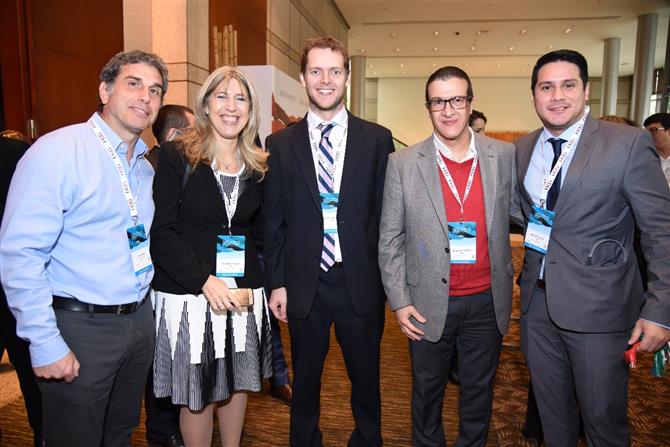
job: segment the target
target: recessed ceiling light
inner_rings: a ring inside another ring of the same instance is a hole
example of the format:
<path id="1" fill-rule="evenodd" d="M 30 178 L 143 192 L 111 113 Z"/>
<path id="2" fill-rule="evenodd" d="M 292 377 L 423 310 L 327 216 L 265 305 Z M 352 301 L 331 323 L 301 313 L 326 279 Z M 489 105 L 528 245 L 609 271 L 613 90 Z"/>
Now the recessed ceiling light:
<path id="1" fill-rule="evenodd" d="M 375 70 L 375 72 L 373 72 L 373 75 L 377 75 L 378 74 Z"/>
<path id="2" fill-rule="evenodd" d="M 468 67 L 468 63 L 464 63 L 463 65 L 464 67 Z"/>
<path id="3" fill-rule="evenodd" d="M 438 37 L 440 33 L 439 34 L 439 30 L 438 32 L 437 30 L 433 32 L 433 36 L 436 37 Z"/>
<path id="4" fill-rule="evenodd" d="M 544 47 L 548 50 L 551 50 L 553 47 L 553 45 L 551 44 L 549 44 Z"/>
<path id="5" fill-rule="evenodd" d="M 361 54 L 365 53 L 365 49 L 364 48 L 360 48 L 362 49 L 359 49 L 359 51 Z"/>
<path id="6" fill-rule="evenodd" d="M 402 74 L 405 75 L 406 75 L 406 71 L 402 71 Z"/>
<path id="7" fill-rule="evenodd" d="M 432 63 L 431 66 L 432 67 L 434 68 L 438 65 L 436 63 Z"/>
<path id="8" fill-rule="evenodd" d="M 406 66 L 402 63 L 400 64 L 399 65 L 400 68 L 404 68 Z"/>
<path id="9" fill-rule="evenodd" d="M 393 38 L 397 37 L 397 33 L 395 32 L 390 32 L 389 36 Z"/>
<path id="10" fill-rule="evenodd" d="M 564 29 L 563 33 L 567 35 L 568 34 L 572 32 L 573 30 L 573 28 L 571 24 L 570 26 L 565 29 Z"/>
<path id="11" fill-rule="evenodd" d="M 358 34 L 354 32 L 352 34 L 351 32 L 351 37 L 353 38 L 357 38 L 358 36 Z"/>
<path id="12" fill-rule="evenodd" d="M 500 67 L 503 65 L 500 63 L 496 63 L 496 65 L 495 63 L 496 67 Z"/>
<path id="13" fill-rule="evenodd" d="M 527 34 L 528 31 L 526 27 L 523 27 L 519 32 L 520 35 L 524 35 Z"/>
<path id="14" fill-rule="evenodd" d="M 476 32 L 477 36 L 480 36 L 489 32 L 489 30 L 483 28 L 479 28 Z"/>
<path id="15" fill-rule="evenodd" d="M 397 47 L 393 50 L 397 53 L 398 53 L 402 50 L 401 49 Z"/>
<path id="16" fill-rule="evenodd" d="M 514 45 L 510 45 L 508 48 L 508 51 L 514 51 L 515 48 Z"/>
<path id="17" fill-rule="evenodd" d="M 469 51 L 470 50 L 471 52 L 476 50 L 476 45 L 474 44 L 470 47 Z"/>
<path id="18" fill-rule="evenodd" d="M 432 50 L 434 52 L 438 52 L 439 48 L 437 47 L 433 47 Z"/>
<path id="19" fill-rule="evenodd" d="M 369 68 L 373 68 L 373 64 L 369 64 L 368 67 Z"/>

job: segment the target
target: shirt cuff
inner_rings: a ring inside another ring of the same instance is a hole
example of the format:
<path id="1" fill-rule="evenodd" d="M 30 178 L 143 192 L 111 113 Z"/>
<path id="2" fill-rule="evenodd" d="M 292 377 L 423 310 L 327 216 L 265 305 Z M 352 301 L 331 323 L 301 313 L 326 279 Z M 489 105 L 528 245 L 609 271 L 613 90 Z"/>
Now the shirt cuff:
<path id="1" fill-rule="evenodd" d="M 641 318 L 639 319 L 648 322 L 664 328 L 670 330 L 670 327 L 647 319 Z"/>
<path id="2" fill-rule="evenodd" d="M 34 367 L 40 367 L 49 365 L 65 357 L 70 351 L 68 346 L 60 334 L 44 344 L 38 345 L 30 344 L 30 350 L 32 365 Z"/>

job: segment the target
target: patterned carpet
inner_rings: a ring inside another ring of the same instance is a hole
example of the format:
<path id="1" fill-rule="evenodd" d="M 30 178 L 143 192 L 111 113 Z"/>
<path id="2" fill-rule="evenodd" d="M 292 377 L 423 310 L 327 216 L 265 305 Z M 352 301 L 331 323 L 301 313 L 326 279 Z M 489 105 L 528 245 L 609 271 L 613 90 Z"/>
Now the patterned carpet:
<path id="1" fill-rule="evenodd" d="M 406 337 L 399 331 L 394 315 L 387 312 L 387 321 L 382 347 L 381 384 L 382 388 L 384 445 L 388 447 L 406 447 L 411 445 L 410 402 L 411 377 Z M 518 320 L 513 320 L 510 335 L 506 337 L 496 381 L 493 415 L 487 446 L 532 446 L 522 438 L 520 431 L 525 417 L 528 376 L 523 357 L 518 349 Z M 633 446 L 640 447 L 670 446 L 670 378 L 657 379 L 650 376 L 651 356 L 642 356 L 638 369 L 631 371 L 629 413 L 633 437 Z M 333 336 L 331 340 L 331 349 L 324 372 L 321 401 L 322 409 L 321 426 L 326 446 L 345 446 L 352 427 L 352 419 L 348 403 L 350 390 L 341 354 Z M 250 395 L 242 446 L 267 447 L 288 446 L 289 408 L 263 392 Z M 31 446 L 32 435 L 28 426 L 22 400 L 19 396 L 0 409 L 1 446 Z M 457 411 L 458 387 L 450 384 L 447 389 L 444 406 L 444 422 L 448 445 L 452 445 L 457 435 L 458 421 Z M 518 273 L 522 255 L 521 241 L 513 237 L 515 265 Z M 145 446 L 143 424 L 133 435 L 133 446 Z M 287 357 L 290 361 L 287 329 L 282 332 Z M 516 289 L 514 315 L 518 316 L 518 291 Z M 219 445 L 218 431 L 213 445 Z"/>

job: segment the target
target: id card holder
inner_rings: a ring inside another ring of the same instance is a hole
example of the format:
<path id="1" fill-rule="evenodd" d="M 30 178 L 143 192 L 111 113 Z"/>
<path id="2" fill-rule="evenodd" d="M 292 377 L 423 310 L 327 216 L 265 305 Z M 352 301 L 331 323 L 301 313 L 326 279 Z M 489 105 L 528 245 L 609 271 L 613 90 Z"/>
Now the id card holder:
<path id="1" fill-rule="evenodd" d="M 240 277 L 244 276 L 245 266 L 245 236 L 235 235 L 218 235 L 217 239 L 216 274 L 217 277 Z"/>
<path id="2" fill-rule="evenodd" d="M 450 248 L 450 264 L 476 264 L 476 222 L 472 221 L 466 221 L 464 222 L 448 222 L 448 233 Z"/>
<path id="3" fill-rule="evenodd" d="M 148 238 L 143 224 L 140 224 L 127 229 L 127 234 L 135 276 L 138 276 L 153 269 L 152 261 L 150 254 Z"/>
<path id="4" fill-rule="evenodd" d="M 526 231 L 524 246 L 544 254 L 546 254 L 549 242 L 552 227 L 553 227 L 555 212 L 553 211 L 542 208 L 536 205 L 533 205 Z"/>
<path id="5" fill-rule="evenodd" d="M 331 235 L 331 236 L 336 243 L 338 238 L 337 225 L 337 209 L 339 197 L 339 193 L 320 193 L 321 203 L 324 225 L 324 233 Z"/>

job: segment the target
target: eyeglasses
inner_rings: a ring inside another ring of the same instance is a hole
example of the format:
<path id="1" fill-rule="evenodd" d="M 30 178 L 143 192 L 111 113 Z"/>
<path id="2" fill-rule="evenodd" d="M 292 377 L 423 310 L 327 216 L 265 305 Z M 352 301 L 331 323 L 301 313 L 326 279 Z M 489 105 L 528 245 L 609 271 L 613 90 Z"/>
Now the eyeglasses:
<path id="1" fill-rule="evenodd" d="M 665 130 L 669 130 L 667 128 L 661 127 L 654 127 L 648 129 L 649 131 L 652 135 L 656 135 L 659 131 Z"/>
<path id="2" fill-rule="evenodd" d="M 472 96 L 456 96 L 451 98 L 446 99 L 440 98 L 433 98 L 426 102 L 426 107 L 432 112 L 436 112 L 444 110 L 448 102 L 452 109 L 462 109 L 467 106 L 468 102 L 472 100 Z"/>

